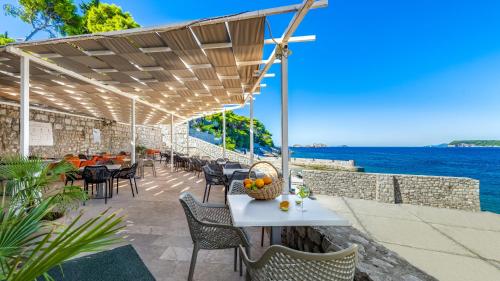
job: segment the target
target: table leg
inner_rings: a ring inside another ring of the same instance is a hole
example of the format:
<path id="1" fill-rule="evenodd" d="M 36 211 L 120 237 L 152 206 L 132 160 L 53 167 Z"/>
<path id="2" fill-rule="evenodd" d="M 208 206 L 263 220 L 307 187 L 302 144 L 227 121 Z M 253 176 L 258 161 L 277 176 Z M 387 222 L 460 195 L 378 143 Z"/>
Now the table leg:
<path id="1" fill-rule="evenodd" d="M 282 244 L 281 233 L 282 231 L 282 227 L 280 226 L 274 226 L 272 227 L 271 228 L 271 245 L 280 245 Z"/>

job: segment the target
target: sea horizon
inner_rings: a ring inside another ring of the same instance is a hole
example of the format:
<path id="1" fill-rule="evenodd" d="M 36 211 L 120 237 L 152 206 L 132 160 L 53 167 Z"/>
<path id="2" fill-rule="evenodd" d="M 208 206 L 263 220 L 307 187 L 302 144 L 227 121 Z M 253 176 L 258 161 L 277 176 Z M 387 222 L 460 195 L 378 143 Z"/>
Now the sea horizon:
<path id="1" fill-rule="evenodd" d="M 481 210 L 500 214 L 500 150 L 495 147 L 456 147 L 402 146 L 361 146 L 357 147 L 351 146 L 330 146 L 328 147 L 291 147 L 291 158 L 303 158 L 333 160 L 354 160 L 356 165 L 364 168 L 365 172 L 374 173 L 407 174 L 416 175 L 464 177 L 480 180 L 480 192 Z"/>

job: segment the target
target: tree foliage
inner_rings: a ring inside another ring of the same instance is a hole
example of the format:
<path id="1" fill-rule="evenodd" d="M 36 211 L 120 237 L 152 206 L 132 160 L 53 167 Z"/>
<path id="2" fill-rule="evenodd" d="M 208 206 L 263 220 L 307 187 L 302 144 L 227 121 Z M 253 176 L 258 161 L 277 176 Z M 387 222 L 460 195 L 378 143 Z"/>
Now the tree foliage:
<path id="1" fill-rule="evenodd" d="M 72 0 L 19 0 L 19 6 L 15 6 L 10 4 L 5 4 L 3 7 L 6 14 L 18 18 L 32 26 L 32 31 L 26 36 L 25 40 L 29 40 L 36 34 L 41 31 L 47 32 L 51 38 L 55 37 L 59 34 L 65 35 L 70 27 L 76 26 L 80 26 L 80 18 L 77 13 L 77 9 Z"/>
<path id="2" fill-rule="evenodd" d="M 14 39 L 8 37 L 8 35 L 6 31 L 4 34 L 0 34 L 0 46 L 2 46 L 15 41 Z"/>
<path id="3" fill-rule="evenodd" d="M 85 13 L 83 17 L 83 25 L 84 29 L 90 33 L 104 32 L 111 31 L 127 29 L 139 27 L 139 25 L 133 18 L 129 12 L 123 12 L 120 6 L 113 4 L 98 3 L 97 5 L 92 5 Z"/>
<path id="4" fill-rule="evenodd" d="M 250 118 L 236 114 L 230 110 L 226 114 L 226 148 L 233 150 L 236 149 L 249 149 L 250 144 L 249 135 Z M 193 121 L 191 126 L 202 131 L 210 133 L 218 137 L 222 137 L 223 130 L 222 126 L 223 122 L 222 113 L 218 113 Z M 272 134 L 267 130 L 262 122 L 254 118 L 254 142 L 264 147 L 275 147 L 272 138 Z"/>
<path id="5" fill-rule="evenodd" d="M 88 2 L 82 2 L 79 7 L 80 12 L 72 0 L 19 0 L 19 6 L 9 4 L 5 4 L 3 8 L 6 14 L 20 19 L 24 22 L 32 26 L 32 30 L 25 38 L 26 41 L 31 39 L 36 34 L 41 31 L 47 32 L 51 38 L 60 35 L 74 35 L 101 32 L 120 30 L 139 27 L 129 12 L 123 12 L 120 6 L 112 4 L 102 3 L 98 0 L 91 0 Z M 2 40 L 0 36 L 0 44 Z"/>

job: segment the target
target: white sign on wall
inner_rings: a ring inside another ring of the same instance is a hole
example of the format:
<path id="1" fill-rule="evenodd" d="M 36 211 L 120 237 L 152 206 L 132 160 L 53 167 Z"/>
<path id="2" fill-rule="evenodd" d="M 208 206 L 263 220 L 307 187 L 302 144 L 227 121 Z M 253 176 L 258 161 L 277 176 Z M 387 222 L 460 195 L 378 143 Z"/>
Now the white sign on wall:
<path id="1" fill-rule="evenodd" d="M 29 128 L 29 141 L 30 145 L 35 146 L 53 146 L 53 137 L 52 124 L 50 123 L 44 123 L 40 122 L 30 121 Z"/>
<path id="2" fill-rule="evenodd" d="M 101 133 L 100 129 L 95 129 L 94 127 L 93 132 L 93 143 L 101 143 Z"/>

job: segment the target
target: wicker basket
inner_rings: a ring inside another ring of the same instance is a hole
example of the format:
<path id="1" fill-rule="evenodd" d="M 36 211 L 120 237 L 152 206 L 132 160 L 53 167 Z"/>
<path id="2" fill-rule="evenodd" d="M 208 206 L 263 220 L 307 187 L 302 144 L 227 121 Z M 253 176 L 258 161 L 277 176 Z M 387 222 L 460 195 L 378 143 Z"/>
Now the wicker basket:
<path id="1" fill-rule="evenodd" d="M 283 187 L 283 179 L 274 165 L 269 162 L 265 161 L 261 161 L 253 164 L 250 168 L 248 173 L 249 173 L 248 177 L 250 178 L 251 173 L 254 168 L 259 165 L 266 165 L 271 167 L 271 169 L 267 168 L 260 171 L 267 171 L 264 173 L 272 178 L 272 183 L 265 186 L 261 189 L 254 190 L 245 188 L 245 192 L 251 197 L 258 200 L 270 200 L 274 199 L 280 195 L 282 191 Z M 272 175 L 274 171 L 275 175 Z"/>

